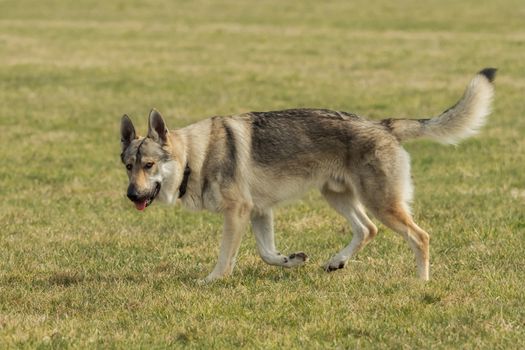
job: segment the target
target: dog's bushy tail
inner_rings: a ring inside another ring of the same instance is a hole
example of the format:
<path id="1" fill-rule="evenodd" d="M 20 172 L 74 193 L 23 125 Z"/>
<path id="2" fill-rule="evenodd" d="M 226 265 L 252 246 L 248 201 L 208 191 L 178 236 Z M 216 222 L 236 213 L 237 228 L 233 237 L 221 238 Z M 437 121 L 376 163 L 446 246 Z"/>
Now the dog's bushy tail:
<path id="1" fill-rule="evenodd" d="M 485 68 L 478 73 L 470 82 L 462 98 L 452 107 L 448 109 L 438 116 L 428 119 L 386 119 L 381 121 L 381 124 L 388 128 L 396 138 L 402 141 L 414 138 L 429 138 L 445 144 L 456 144 L 462 140 L 473 135 L 484 125 L 486 118 L 490 113 L 492 100 L 494 92 L 493 83 L 497 70 L 493 68 Z"/>

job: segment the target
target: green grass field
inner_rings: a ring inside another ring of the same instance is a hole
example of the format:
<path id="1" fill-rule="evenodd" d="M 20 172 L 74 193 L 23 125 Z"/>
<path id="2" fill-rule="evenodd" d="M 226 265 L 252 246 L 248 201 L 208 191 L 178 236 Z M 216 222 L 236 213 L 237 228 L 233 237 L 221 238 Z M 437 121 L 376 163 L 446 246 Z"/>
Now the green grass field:
<path id="1" fill-rule="evenodd" d="M 488 1 L 268 1 L 255 2 L 197 1 L 1 1 L 0 6 L 0 285 L 0 348 L 290 348 L 425 348 L 500 349 L 525 348 L 525 25 L 525 2 L 516 0 Z M 474 73 L 487 66 L 499 67 L 494 111 L 482 133 L 454 148 L 420 140 L 405 145 L 412 158 L 416 197 L 413 207 L 416 221 L 431 233 L 431 281 L 425 284 L 416 280 L 414 256 L 402 238 L 381 225 L 379 236 L 344 269 L 328 275 L 320 269 L 324 261 L 350 241 L 350 228 L 313 192 L 298 202 L 276 210 L 277 243 L 282 252 L 304 251 L 312 258 L 306 266 L 291 271 L 265 265 L 257 255 L 252 232 L 246 232 L 233 277 L 202 287 L 195 281 L 206 276 L 216 262 L 222 217 L 207 213 L 189 213 L 177 207 L 153 206 L 139 213 L 125 197 L 127 179 L 119 157 L 119 126 L 121 114 L 129 113 L 143 133 L 151 106 L 160 109 L 172 129 L 209 116 L 295 107 L 322 107 L 348 111 L 376 119 L 390 117 L 423 117 L 437 114 L 457 100 Z"/>

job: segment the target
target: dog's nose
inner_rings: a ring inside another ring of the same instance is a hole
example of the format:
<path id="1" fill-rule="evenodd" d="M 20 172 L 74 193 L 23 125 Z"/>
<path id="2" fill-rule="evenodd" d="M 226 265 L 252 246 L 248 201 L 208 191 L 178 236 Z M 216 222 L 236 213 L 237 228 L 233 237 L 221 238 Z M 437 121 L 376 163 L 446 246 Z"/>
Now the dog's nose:
<path id="1" fill-rule="evenodd" d="M 135 202 L 136 201 L 139 199 L 139 195 L 137 191 L 136 190 L 135 186 L 134 186 L 131 184 L 130 184 L 127 191 L 127 196 L 130 200 Z"/>

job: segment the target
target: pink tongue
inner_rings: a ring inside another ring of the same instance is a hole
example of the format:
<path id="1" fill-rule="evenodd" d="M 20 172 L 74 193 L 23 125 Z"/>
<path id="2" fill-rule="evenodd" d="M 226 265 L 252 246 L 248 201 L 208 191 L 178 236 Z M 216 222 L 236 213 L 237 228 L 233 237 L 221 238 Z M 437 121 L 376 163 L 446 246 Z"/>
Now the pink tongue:
<path id="1" fill-rule="evenodd" d="M 135 202 L 135 205 L 138 211 L 139 210 L 141 211 L 145 209 L 146 205 L 146 201 L 141 201 L 143 202 Z"/>

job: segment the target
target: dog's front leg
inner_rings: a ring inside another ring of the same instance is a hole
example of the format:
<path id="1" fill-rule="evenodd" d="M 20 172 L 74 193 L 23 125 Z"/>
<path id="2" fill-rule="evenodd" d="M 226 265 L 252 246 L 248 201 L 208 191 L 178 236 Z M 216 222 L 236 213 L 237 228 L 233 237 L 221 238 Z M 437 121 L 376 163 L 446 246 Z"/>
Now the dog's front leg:
<path id="1" fill-rule="evenodd" d="M 292 267 L 301 265 L 308 260 L 308 256 L 303 252 L 298 252 L 285 256 L 278 252 L 275 246 L 272 209 L 268 209 L 264 211 L 253 212 L 251 219 L 252 227 L 255 237 L 258 251 L 262 259 L 268 264 L 286 267 Z"/>
<path id="2" fill-rule="evenodd" d="M 224 226 L 218 261 L 212 272 L 206 277 L 205 282 L 210 282 L 223 277 L 227 276 L 232 273 L 243 233 L 250 216 L 251 206 L 247 205 L 236 205 L 236 206 L 229 208 L 224 211 Z"/>

